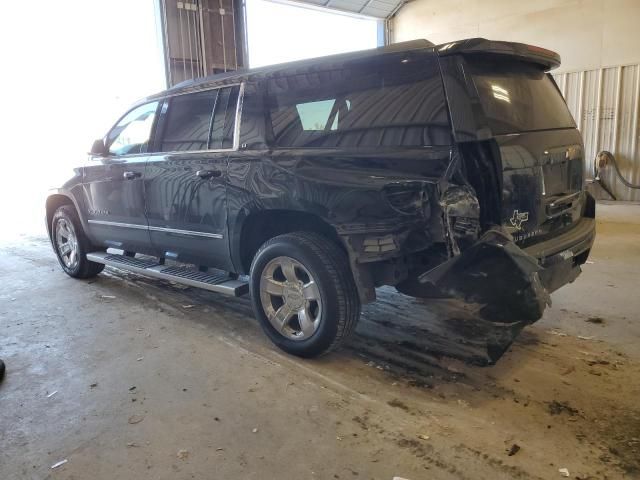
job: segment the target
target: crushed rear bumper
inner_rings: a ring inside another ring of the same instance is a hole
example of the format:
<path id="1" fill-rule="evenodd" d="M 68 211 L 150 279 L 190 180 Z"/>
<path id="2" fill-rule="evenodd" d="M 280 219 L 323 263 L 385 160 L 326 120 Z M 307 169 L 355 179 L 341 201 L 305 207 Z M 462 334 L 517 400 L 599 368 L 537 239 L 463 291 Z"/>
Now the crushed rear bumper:
<path id="1" fill-rule="evenodd" d="M 500 229 L 489 230 L 475 243 L 458 255 L 418 277 L 421 283 L 429 283 L 448 296 L 457 297 L 469 302 L 483 305 L 480 312 L 484 319 L 500 322 L 522 322 L 531 323 L 541 318 L 546 306 L 551 304 L 550 293 L 573 281 L 581 272 L 580 266 L 586 261 L 595 238 L 595 209 L 585 208 L 585 216 L 570 230 L 558 236 L 523 249 L 517 246 L 509 233 Z"/>
<path id="2" fill-rule="evenodd" d="M 539 274 L 543 284 L 548 291 L 552 292 L 564 285 L 573 281 L 580 274 L 580 267 L 587 259 L 595 238 L 595 219 L 583 217 L 574 228 L 564 234 L 549 240 L 531 246 L 522 250 L 528 255 L 537 259 L 542 269 Z"/>

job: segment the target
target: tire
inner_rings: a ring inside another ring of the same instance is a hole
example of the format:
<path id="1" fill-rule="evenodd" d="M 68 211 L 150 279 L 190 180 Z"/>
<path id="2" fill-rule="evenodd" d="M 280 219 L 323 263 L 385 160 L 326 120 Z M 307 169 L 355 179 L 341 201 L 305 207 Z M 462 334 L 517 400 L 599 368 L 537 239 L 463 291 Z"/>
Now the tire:
<path id="1" fill-rule="evenodd" d="M 86 259 L 86 254 L 92 250 L 90 241 L 85 234 L 75 208 L 70 205 L 63 205 L 56 210 L 53 217 L 51 227 L 51 237 L 54 250 L 61 266 L 68 275 L 75 278 L 87 279 L 95 276 L 104 269 L 104 265 L 96 262 L 92 262 Z M 75 250 L 73 258 L 66 251 L 64 245 L 68 245 Z"/>
<path id="2" fill-rule="evenodd" d="M 295 232 L 274 237 L 262 245 L 253 259 L 250 274 L 250 289 L 254 312 L 267 336 L 280 348 L 289 354 L 309 358 L 324 354 L 338 347 L 354 330 L 360 315 L 360 301 L 347 256 L 337 245 L 319 234 L 308 232 Z M 296 311 L 288 320 L 279 321 L 290 313 Z M 289 280 L 293 274 L 298 282 Z"/>

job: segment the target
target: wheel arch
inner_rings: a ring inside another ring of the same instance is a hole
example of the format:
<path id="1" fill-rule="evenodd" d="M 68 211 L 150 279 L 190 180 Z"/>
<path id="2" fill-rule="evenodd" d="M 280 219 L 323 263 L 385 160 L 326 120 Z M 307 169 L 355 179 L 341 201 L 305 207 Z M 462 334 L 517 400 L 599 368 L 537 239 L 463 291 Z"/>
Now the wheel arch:
<path id="1" fill-rule="evenodd" d="M 52 234 L 51 229 L 51 224 L 55 213 L 58 208 L 64 205 L 70 205 L 75 208 L 79 215 L 79 211 L 76 204 L 70 196 L 65 194 L 59 193 L 52 193 L 47 197 L 45 202 L 46 220 L 46 228 L 50 239 Z"/>
<path id="2" fill-rule="evenodd" d="M 254 256 L 261 245 L 269 239 L 279 235 L 296 231 L 310 231 L 323 235 L 347 251 L 335 228 L 321 217 L 312 213 L 288 209 L 269 209 L 252 212 L 239 221 L 232 236 L 234 264 L 239 272 L 243 274 L 248 274 Z"/>

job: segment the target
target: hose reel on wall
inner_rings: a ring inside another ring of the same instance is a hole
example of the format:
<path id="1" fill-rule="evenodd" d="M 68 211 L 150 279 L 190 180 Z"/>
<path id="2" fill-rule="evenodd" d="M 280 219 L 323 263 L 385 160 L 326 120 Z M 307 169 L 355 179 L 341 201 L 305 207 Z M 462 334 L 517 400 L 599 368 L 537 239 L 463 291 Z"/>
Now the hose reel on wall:
<path id="1" fill-rule="evenodd" d="M 613 165 L 617 177 L 625 186 L 631 189 L 640 189 L 640 185 L 631 183 L 625 179 L 620 170 L 614 155 L 611 152 L 603 150 L 597 154 L 594 164 L 594 182 L 598 183 L 607 193 L 613 200 L 618 200 L 612 192 L 608 185 L 605 184 L 600 174 L 603 171 L 610 165 Z"/>

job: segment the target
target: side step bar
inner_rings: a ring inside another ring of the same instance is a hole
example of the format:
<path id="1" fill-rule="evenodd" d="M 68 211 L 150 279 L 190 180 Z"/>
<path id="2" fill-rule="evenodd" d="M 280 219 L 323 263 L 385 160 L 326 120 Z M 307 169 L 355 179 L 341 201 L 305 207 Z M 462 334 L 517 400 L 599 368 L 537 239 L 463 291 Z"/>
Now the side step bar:
<path id="1" fill-rule="evenodd" d="M 88 260 L 151 277 L 158 278 L 231 296 L 240 296 L 249 292 L 248 283 L 242 280 L 230 279 L 227 274 L 215 274 L 201 271 L 191 268 L 179 266 L 169 266 L 163 265 L 154 260 L 140 259 L 104 252 L 93 252 L 86 255 Z"/>

